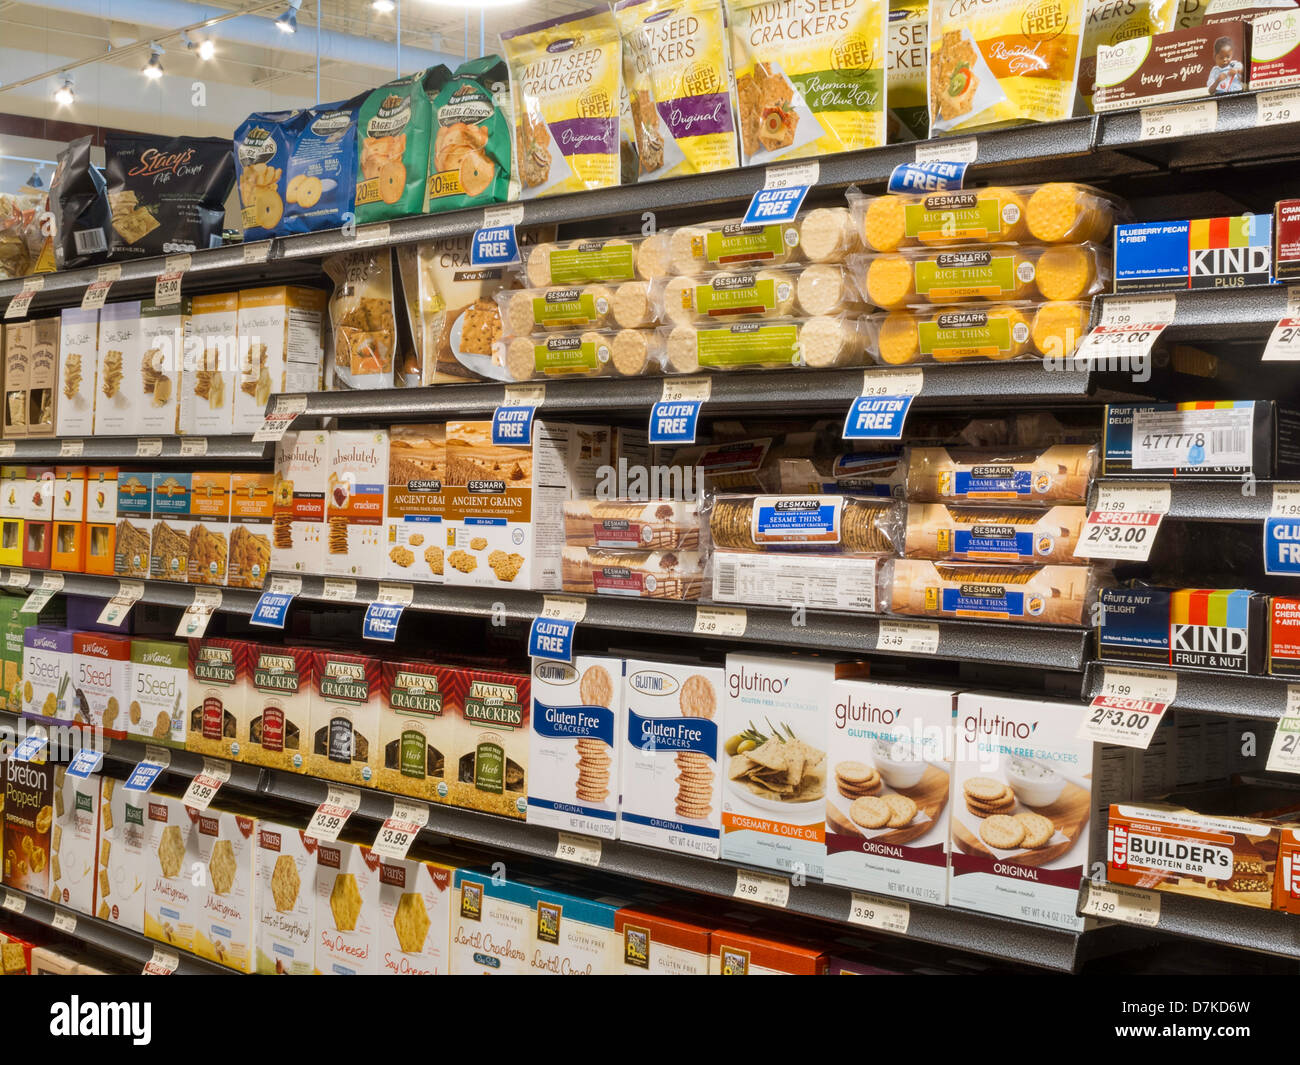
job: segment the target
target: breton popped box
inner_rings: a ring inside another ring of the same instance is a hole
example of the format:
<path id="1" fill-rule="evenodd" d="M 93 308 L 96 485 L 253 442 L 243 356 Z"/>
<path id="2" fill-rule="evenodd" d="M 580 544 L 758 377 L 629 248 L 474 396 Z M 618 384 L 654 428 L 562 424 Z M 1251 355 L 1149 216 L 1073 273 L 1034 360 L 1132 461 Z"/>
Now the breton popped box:
<path id="1" fill-rule="evenodd" d="M 50 884 L 50 860 L 51 829 L 54 817 L 54 781 L 56 766 L 46 761 L 21 762 L 11 757 L 3 761 L 4 771 L 3 850 L 3 879 L 7 886 L 44 898 L 48 896 Z"/>

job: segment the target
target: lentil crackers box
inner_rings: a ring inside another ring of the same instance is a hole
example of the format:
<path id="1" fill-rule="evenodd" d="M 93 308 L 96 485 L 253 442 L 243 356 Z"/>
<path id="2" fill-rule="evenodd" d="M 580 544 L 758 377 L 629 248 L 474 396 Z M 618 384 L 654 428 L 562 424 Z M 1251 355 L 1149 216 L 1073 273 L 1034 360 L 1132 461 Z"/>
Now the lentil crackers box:
<path id="1" fill-rule="evenodd" d="M 531 949 L 537 892 L 530 884 L 494 875 L 491 870 L 480 868 L 460 868 L 455 871 L 450 938 L 450 970 L 453 975 L 524 975 L 530 972 L 528 961 Z"/>

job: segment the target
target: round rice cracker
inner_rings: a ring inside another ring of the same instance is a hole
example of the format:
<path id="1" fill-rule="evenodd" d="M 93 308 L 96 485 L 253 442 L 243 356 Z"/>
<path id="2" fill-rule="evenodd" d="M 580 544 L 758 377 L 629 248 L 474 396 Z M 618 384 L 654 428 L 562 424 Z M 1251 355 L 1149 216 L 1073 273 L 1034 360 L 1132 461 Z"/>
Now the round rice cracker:
<path id="1" fill-rule="evenodd" d="M 613 687 L 611 677 L 606 669 L 599 665 L 592 665 L 585 670 L 580 679 L 579 692 L 584 705 L 604 707 L 608 707 L 613 696 Z M 580 745 L 585 741 L 579 740 Z"/>
<path id="2" fill-rule="evenodd" d="M 998 814 L 986 818 L 980 828 L 980 838 L 988 845 L 1000 850 L 1010 850 L 1022 845 L 1025 835 L 1025 826 L 1014 817 Z"/>
<path id="3" fill-rule="evenodd" d="M 892 793 L 884 797 L 884 800 L 892 812 L 886 827 L 893 828 L 901 828 L 911 823 L 917 813 L 917 805 L 911 798 L 897 793 Z"/>
<path id="4" fill-rule="evenodd" d="M 1024 827 L 1024 836 L 1021 845 L 1027 848 L 1036 849 L 1045 846 L 1055 833 L 1055 825 L 1048 817 L 1032 812 L 1023 812 L 1015 815 L 1015 820 Z"/>
<path id="5" fill-rule="evenodd" d="M 315 207 L 319 202 L 323 193 L 323 183 L 319 178 L 312 176 L 302 176 L 302 180 L 297 190 L 297 204 L 306 210 Z M 289 202 L 293 202 L 292 195 Z"/>
<path id="6" fill-rule="evenodd" d="M 973 777 L 964 782 L 963 789 L 965 795 L 969 798 L 977 801 L 990 802 L 999 800 L 1007 790 L 1005 782 L 986 777 Z"/>
<path id="7" fill-rule="evenodd" d="M 258 191 L 254 200 L 254 206 L 258 227 L 265 229 L 273 229 L 279 224 L 283 216 L 283 202 L 274 188 L 263 188 Z"/>
<path id="8" fill-rule="evenodd" d="M 875 768 L 864 763 L 852 761 L 837 763 L 834 771 L 837 781 L 851 786 L 868 784 L 877 774 Z"/>
<path id="9" fill-rule="evenodd" d="M 299 174 L 290 179 L 287 186 L 285 198 L 288 203 L 299 203 L 298 199 L 299 191 L 307 175 L 303 174 Z"/>
<path id="10" fill-rule="evenodd" d="M 716 710 L 716 695 L 712 684 L 708 679 L 698 674 L 693 674 L 683 683 L 679 696 L 680 708 L 683 716 L 712 719 Z"/>
<path id="11" fill-rule="evenodd" d="M 894 815 L 888 803 L 881 798 L 870 796 L 865 796 L 854 799 L 850 806 L 850 818 L 859 826 L 870 829 L 876 829 L 885 827 Z"/>

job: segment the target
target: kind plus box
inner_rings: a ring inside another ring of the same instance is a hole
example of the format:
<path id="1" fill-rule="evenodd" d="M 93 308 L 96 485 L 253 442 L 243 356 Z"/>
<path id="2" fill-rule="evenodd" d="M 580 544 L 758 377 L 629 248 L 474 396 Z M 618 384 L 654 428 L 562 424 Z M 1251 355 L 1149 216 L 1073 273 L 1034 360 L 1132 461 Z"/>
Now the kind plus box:
<path id="1" fill-rule="evenodd" d="M 24 540 L 22 516 L 26 502 L 25 497 L 26 466 L 7 465 L 0 468 L 0 565 L 19 567 L 23 565 L 23 550 Z"/>
<path id="2" fill-rule="evenodd" d="M 95 773 L 84 779 L 68 773 L 61 766 L 54 769 L 55 815 L 51 829 L 50 860 L 51 900 L 85 914 L 94 914 L 95 889 L 99 869 L 98 856 L 101 796 L 101 777 Z"/>
<path id="3" fill-rule="evenodd" d="M 326 495 L 329 478 L 329 432 L 311 430 L 286 433 L 276 445 L 271 567 L 278 572 L 324 573 L 326 543 L 325 524 Z"/>
<path id="4" fill-rule="evenodd" d="M 455 865 L 429 857 L 414 855 L 404 860 L 383 859 L 379 869 L 379 909 L 377 958 L 382 973 L 393 975 L 446 975 L 449 971 L 449 942 Z"/>
<path id="5" fill-rule="evenodd" d="M 384 501 L 389 462 L 387 430 L 334 430 L 329 436 L 329 469 L 326 499 L 326 536 L 325 573 L 353 577 L 384 577 L 386 569 L 383 550 Z"/>
<path id="6" fill-rule="evenodd" d="M 127 738 L 181 749 L 186 747 L 187 734 L 188 646 L 183 642 L 135 637 L 131 641 L 130 690 L 126 726 Z"/>
<path id="7" fill-rule="evenodd" d="M 25 484 L 23 519 L 23 566 L 33 569 L 50 569 L 52 564 L 53 510 L 55 475 L 53 467 L 28 466 Z"/>
<path id="8" fill-rule="evenodd" d="M 256 909 L 257 905 L 255 842 L 259 821 L 256 817 L 212 807 L 196 814 L 197 860 L 207 874 L 196 893 L 193 917 L 194 953 L 244 973 L 252 973 L 255 968 Z"/>
<path id="9" fill-rule="evenodd" d="M 55 435 L 62 437 L 86 437 L 94 433 L 94 423 L 99 309 L 68 308 L 61 312 L 60 324 L 58 397 Z"/>
<path id="10" fill-rule="evenodd" d="M 229 555 L 231 474 L 227 472 L 193 472 L 191 479 L 189 524 L 189 543 L 187 559 L 187 582 L 193 584 L 225 585 L 227 581 Z"/>
<path id="11" fill-rule="evenodd" d="M 271 568 L 275 478 L 273 473 L 233 472 L 230 476 L 230 539 L 226 582 L 229 586 L 260 589 Z"/>
<path id="12" fill-rule="evenodd" d="M 150 556 L 150 577 L 184 583 L 188 579 L 190 534 L 193 524 L 191 520 L 192 473 L 158 472 L 153 475 Z"/>
<path id="13" fill-rule="evenodd" d="M 550 590 L 560 589 L 563 548 L 563 501 L 594 494 L 597 469 L 610 464 L 611 430 L 603 427 L 533 421 L 531 444 L 493 444 L 493 422 L 450 422 L 447 427 L 447 472 L 444 520 L 447 535 L 446 580 L 447 584 Z"/>
<path id="14" fill-rule="evenodd" d="M 601 656 L 575 656 L 571 664 L 535 658 L 532 671 L 532 722 L 529 764 L 528 822 L 613 839 L 617 828 L 619 766 L 618 757 L 623 731 L 623 660 Z"/>
<path id="15" fill-rule="evenodd" d="M 262 819 L 256 834 L 256 889 L 259 895 L 257 907 L 256 970 L 259 974 L 309 975 L 314 972 L 316 942 L 315 925 L 315 885 L 317 840 L 302 831 L 304 823 L 272 823 Z"/>
<path id="16" fill-rule="evenodd" d="M 115 559 L 114 576 L 139 579 L 150 577 L 150 550 L 152 523 L 153 475 L 147 472 L 123 472 L 118 474 L 116 507 L 118 518 L 114 538 Z"/>
<path id="17" fill-rule="evenodd" d="M 1300 599 L 1276 596 L 1269 599 L 1269 630 L 1267 668 L 1269 673 L 1275 675 L 1300 675 Z"/>
<path id="18" fill-rule="evenodd" d="M 615 918 L 618 956 L 615 972 L 621 975 L 707 975 L 710 950 L 710 928 L 691 922 L 684 917 L 653 906 L 620 908 Z"/>
<path id="19" fill-rule="evenodd" d="M 378 736 L 383 760 L 377 771 L 376 784 L 382 790 L 427 799 L 441 783 L 445 791 L 449 761 L 447 754 L 455 727 L 450 715 L 451 705 L 446 702 L 446 686 L 454 671 L 428 662 L 408 660 L 384 661 L 381 668 L 381 705 Z"/>
<path id="20" fill-rule="evenodd" d="M 310 733 L 310 715 L 316 664 L 316 652 L 308 648 L 255 643 L 248 645 L 247 712 L 248 732 L 245 740 L 244 761 L 294 772 L 305 772 L 306 740 Z"/>
<path id="21" fill-rule="evenodd" d="M 145 886 L 144 913 L 144 935 L 171 946 L 194 951 L 194 923 L 201 891 L 193 872 L 200 861 L 197 821 L 199 812 L 186 807 L 180 799 L 152 791 L 140 798 L 145 810 L 144 878 Z"/>
<path id="22" fill-rule="evenodd" d="M 328 297 L 322 291 L 294 286 L 279 286 L 240 291 L 237 313 L 240 362 L 234 399 L 232 432 L 237 434 L 253 433 L 260 427 L 270 396 L 280 393 L 312 392 L 320 389 L 323 361 L 323 318 Z"/>
<path id="23" fill-rule="evenodd" d="M 457 868 L 454 877 L 450 939 L 450 972 L 454 975 L 528 975 L 535 917 L 536 888 L 515 878 L 497 876 L 488 868 Z"/>
<path id="24" fill-rule="evenodd" d="M 442 582 L 444 575 L 444 484 L 447 474 L 445 426 L 440 424 L 395 426 L 390 430 L 388 483 L 385 504 L 385 530 L 384 548 L 387 553 L 387 576 L 394 579 Z"/>
<path id="25" fill-rule="evenodd" d="M 53 503 L 53 529 L 51 547 L 51 568 L 67 572 L 83 572 L 85 568 L 86 534 L 86 466 L 60 466 L 55 468 Z"/>
<path id="26" fill-rule="evenodd" d="M 1115 227 L 1114 264 L 1114 292 L 1127 292 L 1240 287 L 1269 284 L 1272 279 L 1272 215 L 1248 214 L 1237 216 L 1174 221 L 1122 224 Z"/>
<path id="27" fill-rule="evenodd" d="M 1238 479 L 1246 472 L 1259 478 L 1292 476 L 1300 472 L 1300 412 L 1271 401 L 1199 401 L 1174 404 L 1107 404 L 1102 475 L 1165 476 L 1190 476 Z"/>
<path id="28" fill-rule="evenodd" d="M 48 897 L 50 889 L 50 860 L 51 830 L 54 818 L 54 784 L 55 766 L 48 762 L 23 762 L 8 758 L 3 761 L 4 783 L 3 839 L 4 867 L 4 882 L 7 886 L 44 898 Z"/>
<path id="29" fill-rule="evenodd" d="M 1265 654 L 1265 620 L 1267 597 L 1241 589 L 1173 589 L 1141 585 L 1129 588 L 1102 588 L 1100 601 L 1103 609 L 1098 630 L 1098 655 L 1103 659 L 1173 665 L 1179 667 L 1249 673 L 1262 672 Z"/>
<path id="30" fill-rule="evenodd" d="M 721 741 L 718 733 L 727 678 L 723 669 L 690 662 L 627 660 L 623 684 L 627 727 L 622 732 L 620 757 L 621 795 L 619 837 L 632 842 L 713 858 L 720 856 L 721 818 Z"/>
<path id="31" fill-rule="evenodd" d="M 72 684 L 74 665 L 74 633 L 66 628 L 32 625 L 24 633 L 22 712 L 23 717 L 49 724 L 72 725 L 80 711 Z M 83 713 L 80 724 L 89 720 Z"/>
<path id="32" fill-rule="evenodd" d="M 100 311 L 96 374 L 97 384 L 94 420 L 95 435 L 133 435 L 143 432 L 135 418 L 145 405 L 142 363 L 145 347 L 142 329 L 140 300 L 105 305 Z"/>
<path id="33" fill-rule="evenodd" d="M 116 537 L 118 489 L 118 469 L 114 467 L 88 467 L 86 475 L 86 499 L 85 514 L 86 548 L 84 562 L 85 572 L 93 574 L 114 575 L 116 560 Z"/>
<path id="34" fill-rule="evenodd" d="M 247 658 L 249 653 L 245 641 L 208 637 L 189 641 L 188 695 L 189 715 L 185 749 L 201 754 L 241 761 L 244 749 L 240 737 L 245 735 L 248 711 Z"/>
<path id="35" fill-rule="evenodd" d="M 374 657 L 338 651 L 315 651 L 307 749 L 305 753 L 307 774 L 353 785 L 373 785 L 379 764 L 379 742 L 381 661 Z"/>
<path id="36" fill-rule="evenodd" d="M 833 681 L 827 753 L 825 881 L 942 906 L 947 901 L 948 817 L 951 803 L 949 742 L 956 692 L 948 688 L 913 686 L 852 678 Z"/>
<path id="37" fill-rule="evenodd" d="M 130 637 L 79 631 L 73 638 L 73 696 L 79 712 L 91 727 L 102 730 L 109 738 L 126 738 L 128 723 L 128 705 L 134 698 L 130 682 L 132 641 Z"/>
<path id="38" fill-rule="evenodd" d="M 143 932 L 147 873 L 145 857 L 149 832 L 145 813 L 152 794 L 128 789 L 110 776 L 102 779 L 99 827 L 98 858 L 99 871 L 95 879 L 95 916 L 136 932 Z"/>
<path id="39" fill-rule="evenodd" d="M 317 846 L 314 882 L 316 935 L 315 966 L 318 972 L 329 975 L 366 975 L 383 973 L 378 958 L 380 877 L 380 856 L 358 842 L 342 839 L 333 843 L 322 842 Z"/>
<path id="40" fill-rule="evenodd" d="M 190 345 L 193 355 L 187 358 L 182 366 L 178 429 L 182 433 L 199 436 L 224 436 L 232 434 L 233 418 L 239 361 L 237 337 L 238 292 L 195 296 L 191 302 L 190 335 L 195 342 Z"/>
<path id="41" fill-rule="evenodd" d="M 451 714 L 448 745 L 453 767 L 434 788 L 432 799 L 453 805 L 523 819 L 527 811 L 529 744 L 531 706 L 529 674 L 465 668 L 450 669 L 444 696 L 444 713 Z"/>

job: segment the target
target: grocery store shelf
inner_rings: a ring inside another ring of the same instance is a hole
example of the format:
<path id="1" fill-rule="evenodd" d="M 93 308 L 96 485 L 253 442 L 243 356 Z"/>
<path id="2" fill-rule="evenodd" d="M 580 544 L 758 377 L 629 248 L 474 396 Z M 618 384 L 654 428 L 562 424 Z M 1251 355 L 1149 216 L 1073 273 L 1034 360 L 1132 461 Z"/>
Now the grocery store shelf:
<path id="1" fill-rule="evenodd" d="M 1167 518 L 1181 520 L 1249 523 L 1261 521 L 1270 515 L 1274 484 L 1282 482 L 1264 481 L 1253 482 L 1253 495 L 1243 494 L 1244 484 L 1238 479 L 1203 480 L 1181 477 L 1163 481 L 1159 478 L 1143 478 L 1139 474 L 1132 477 L 1097 478 L 1093 483 L 1089 498 L 1089 509 L 1095 509 L 1100 486 L 1123 488 L 1126 484 L 1162 482 L 1170 486 L 1170 507 Z"/>
<path id="2" fill-rule="evenodd" d="M 1094 297 L 1092 308 L 1092 324 L 1099 322 L 1107 303 L 1124 301 L 1145 296 L 1172 296 L 1176 298 L 1176 317 L 1161 336 L 1162 341 L 1264 340 L 1287 311 L 1288 285 L 1268 285 L 1233 289 L 1200 289 L 1161 293 L 1121 293 Z"/>
<path id="3" fill-rule="evenodd" d="M 1277 721 L 1282 717 L 1287 705 L 1288 680 L 1282 677 L 1252 676 L 1236 673 L 1173 668 L 1159 663 L 1094 662 L 1087 663 L 1084 684 L 1084 699 L 1089 700 L 1101 693 L 1104 679 L 1104 669 L 1108 666 L 1113 670 L 1157 670 L 1176 673 L 1177 677 L 1176 697 L 1171 709 L 1235 718 L 1243 717 L 1261 721 Z"/>
<path id="4" fill-rule="evenodd" d="M 97 436 L 82 438 L 66 438 L 22 439 L 0 443 L 0 456 L 18 461 L 54 462 L 75 460 L 113 462 L 150 461 L 183 459 L 187 464 L 218 461 L 269 460 L 271 456 L 271 445 L 253 441 L 250 435 L 214 437 L 131 437 Z M 13 452 L 8 451 L 8 444 L 13 444 Z"/>
<path id="5" fill-rule="evenodd" d="M 76 573 L 61 573 L 64 593 L 110 599 L 118 593 L 120 583 L 119 578 Z M 140 602 L 184 608 L 191 604 L 197 587 L 175 582 L 156 580 L 144 580 L 144 594 Z M 15 567 L 0 567 L 0 587 L 15 590 L 39 587 L 42 578 L 48 571 Z M 251 614 L 260 594 L 258 591 L 232 588 L 218 588 L 223 594 L 219 612 Z M 8 583 L 12 573 L 26 573 L 30 579 L 22 585 Z"/>

